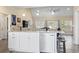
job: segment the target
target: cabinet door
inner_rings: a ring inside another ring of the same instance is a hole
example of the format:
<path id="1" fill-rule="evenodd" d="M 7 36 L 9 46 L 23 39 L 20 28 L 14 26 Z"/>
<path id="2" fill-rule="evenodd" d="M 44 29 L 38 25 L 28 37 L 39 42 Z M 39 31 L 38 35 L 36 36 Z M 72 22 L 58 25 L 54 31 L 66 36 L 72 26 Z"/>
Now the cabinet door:
<path id="1" fill-rule="evenodd" d="M 68 51 L 65 52 L 70 52 L 70 51 L 72 48 L 72 36 L 70 34 L 69 36 L 65 35 L 64 38 L 65 36 L 65 40 L 66 44 L 65 42 L 66 46 L 66 50 Z"/>
<path id="2" fill-rule="evenodd" d="M 20 51 L 19 48 L 20 50 L 19 43 L 19 33 L 17 31 L 16 33 L 12 33 L 12 37 L 14 44 L 13 43 L 14 47 L 15 52 L 16 51 Z"/>
<path id="3" fill-rule="evenodd" d="M 20 47 L 21 51 L 26 52 L 39 52 L 39 42 L 38 38 L 39 40 L 38 34 L 34 33 L 36 34 L 32 33 L 23 33 L 19 35 L 21 35 L 20 38 L 21 36 L 20 41 Z"/>
<path id="4" fill-rule="evenodd" d="M 18 51 L 19 49 L 19 38 L 18 33 L 12 32 L 9 33 L 8 45 L 9 49 L 13 50 L 14 51 Z"/>
<path id="5" fill-rule="evenodd" d="M 28 40 L 29 40 L 28 34 L 27 34 L 23 32 L 23 33 L 18 34 L 21 36 L 19 36 L 20 38 L 20 51 L 24 52 L 28 52 L 29 50 L 29 44 Z"/>
<path id="6" fill-rule="evenodd" d="M 12 38 L 12 33 L 9 32 L 8 35 L 8 46 L 9 50 L 13 50 L 14 46 L 14 40 Z"/>
<path id="7" fill-rule="evenodd" d="M 32 33 L 28 36 L 30 36 L 29 44 L 30 48 L 29 48 L 31 52 L 40 52 L 39 49 L 39 33 Z"/>

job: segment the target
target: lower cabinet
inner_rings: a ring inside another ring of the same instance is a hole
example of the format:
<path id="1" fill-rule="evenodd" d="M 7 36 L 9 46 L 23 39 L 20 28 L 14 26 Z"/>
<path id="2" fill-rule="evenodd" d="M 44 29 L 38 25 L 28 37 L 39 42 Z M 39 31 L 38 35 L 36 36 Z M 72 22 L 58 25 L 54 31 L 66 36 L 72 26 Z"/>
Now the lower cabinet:
<path id="1" fill-rule="evenodd" d="M 36 53 L 40 52 L 39 49 L 39 33 L 32 33 L 18 32 L 9 32 L 9 33 L 8 37 L 9 35 L 8 43 L 8 47 L 10 51 L 14 51 L 27 52 L 36 52 Z"/>
<path id="2" fill-rule="evenodd" d="M 21 32 L 20 37 L 20 47 L 21 51 L 28 52 L 37 52 L 35 53 L 40 52 L 39 49 L 39 33 L 33 33 L 29 32 L 31 33 L 24 33 L 22 34 Z"/>
<path id="3" fill-rule="evenodd" d="M 9 33 L 7 34 L 9 34 L 8 37 L 8 47 L 10 51 L 18 51 L 19 49 L 19 36 L 18 38 L 19 35 L 17 33 L 11 32 Z"/>
<path id="4" fill-rule="evenodd" d="M 56 53 L 57 52 L 57 48 L 56 43 L 57 45 L 56 40 L 56 33 L 46 33 L 32 32 L 9 32 L 8 37 L 8 47 L 10 51 L 14 51 L 23 52 L 36 53 L 42 52 L 46 52 L 51 53 L 49 52 L 53 53 Z"/>
<path id="5" fill-rule="evenodd" d="M 64 38 L 65 36 L 66 46 L 66 52 L 71 52 L 73 43 L 72 44 L 73 40 L 72 42 L 73 39 L 71 35 L 65 35 Z"/>

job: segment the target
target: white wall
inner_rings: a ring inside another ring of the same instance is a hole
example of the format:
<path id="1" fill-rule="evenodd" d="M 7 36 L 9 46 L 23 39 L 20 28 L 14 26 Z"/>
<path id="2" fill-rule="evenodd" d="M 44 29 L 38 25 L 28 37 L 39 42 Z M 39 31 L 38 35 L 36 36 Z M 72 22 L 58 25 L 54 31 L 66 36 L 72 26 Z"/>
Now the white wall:
<path id="1" fill-rule="evenodd" d="M 74 36 L 73 43 L 79 45 L 79 7 L 74 7 L 74 11 L 73 24 L 73 28 Z"/>
<path id="2" fill-rule="evenodd" d="M 7 38 L 7 20 L 6 15 L 0 14 L 0 39 L 2 39 L 3 37 L 3 39 Z"/>
<path id="3" fill-rule="evenodd" d="M 0 5 L 0 13 L 10 15 L 8 14 L 13 14 L 18 16 L 16 17 L 22 17 L 23 19 L 22 14 L 25 13 L 25 15 L 26 13 L 25 18 L 30 19 L 31 19 L 32 15 L 31 14 L 31 9 L 29 8 L 23 8 L 11 7 L 5 6 L 7 7 L 1 7 Z"/>
<path id="4" fill-rule="evenodd" d="M 7 32 L 5 27 L 7 27 L 7 21 L 5 18 L 4 20 L 5 16 L 4 15 L 8 16 L 9 15 L 13 14 L 17 16 L 18 17 L 19 17 L 23 20 L 28 20 L 26 19 L 31 20 L 32 20 L 31 9 L 27 8 L 26 9 L 24 8 L 11 7 L 7 6 L 8 7 L 5 6 L 1 7 L 0 5 L 0 15 L 1 13 L 4 17 L 1 19 L 2 16 L 0 17 L 0 21 L 2 25 L 0 25 L 0 29 L 2 30 L 0 33 L 0 35 L 2 35 L 0 38 L 6 38 L 8 36 L 4 34 Z M 25 13 L 25 17 L 22 17 L 22 14 Z M 5 24 L 6 26 L 4 26 Z M 2 21 L 3 20 L 5 21 Z M 3 31 L 3 32 L 2 33 L 2 31 Z"/>
<path id="5" fill-rule="evenodd" d="M 75 44 L 79 44 L 79 12 L 77 11 L 75 11 L 74 14 L 74 41 L 73 39 L 74 43 Z"/>

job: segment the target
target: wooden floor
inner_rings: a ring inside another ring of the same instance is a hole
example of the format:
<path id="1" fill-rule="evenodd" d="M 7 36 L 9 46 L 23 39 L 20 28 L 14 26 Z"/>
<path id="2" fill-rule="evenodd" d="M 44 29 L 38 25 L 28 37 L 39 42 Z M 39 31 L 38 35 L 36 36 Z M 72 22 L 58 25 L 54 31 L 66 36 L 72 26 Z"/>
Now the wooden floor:
<path id="1" fill-rule="evenodd" d="M 0 53 L 7 53 L 8 51 L 8 44 L 7 39 L 3 40 L 0 40 Z"/>
<path id="2" fill-rule="evenodd" d="M 9 53 L 8 47 L 8 43 L 7 39 L 3 40 L 0 40 L 0 53 Z M 72 43 L 72 47 L 68 49 L 66 49 L 66 53 L 79 53 L 79 45 L 73 45 Z M 17 52 L 12 52 L 15 53 Z"/>

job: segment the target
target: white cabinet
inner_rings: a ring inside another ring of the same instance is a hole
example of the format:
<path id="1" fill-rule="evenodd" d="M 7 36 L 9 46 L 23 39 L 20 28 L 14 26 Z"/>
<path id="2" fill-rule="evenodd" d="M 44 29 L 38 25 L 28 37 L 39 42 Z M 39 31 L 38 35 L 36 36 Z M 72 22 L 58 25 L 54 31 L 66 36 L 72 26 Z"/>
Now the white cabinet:
<path id="1" fill-rule="evenodd" d="M 13 44 L 14 40 L 12 38 L 12 33 L 8 33 L 8 46 L 9 50 L 12 50 L 14 46 L 13 47 L 14 42 Z"/>
<path id="2" fill-rule="evenodd" d="M 57 43 L 56 38 L 56 33 L 51 33 L 53 32 L 49 33 L 51 32 L 48 33 L 44 32 L 42 33 L 40 33 L 40 50 L 41 52 L 45 52 L 56 53 L 57 51 L 57 46 L 55 45 L 57 45 L 56 41 Z"/>
<path id="3" fill-rule="evenodd" d="M 39 33 L 35 32 L 37 33 L 33 32 L 9 32 L 8 46 L 8 47 L 10 51 L 14 51 L 27 52 L 39 52 Z"/>
<path id="4" fill-rule="evenodd" d="M 45 32 L 9 32 L 8 39 L 8 47 L 10 51 L 14 51 L 27 52 L 37 53 L 40 52 L 49 52 L 53 53 L 57 52 L 56 43 L 56 33 L 50 32 L 49 33 Z"/>
<path id="5" fill-rule="evenodd" d="M 29 35 L 25 33 L 21 33 L 19 34 L 20 40 L 19 38 L 20 44 L 20 51 L 23 51 L 21 52 L 25 51 L 24 52 L 27 51 L 28 51 L 29 47 L 29 41 L 28 43 L 29 39 L 28 37 Z"/>
<path id="6" fill-rule="evenodd" d="M 36 32 L 36 33 L 29 32 L 25 33 L 26 32 L 20 34 L 20 47 L 21 51 L 28 52 L 40 52 L 39 49 L 39 33 Z"/>
<path id="7" fill-rule="evenodd" d="M 14 32 L 7 33 L 9 34 L 8 37 L 9 35 L 8 40 L 8 46 L 9 50 L 11 50 L 18 51 L 19 49 L 19 38 L 18 34 Z"/>
<path id="8" fill-rule="evenodd" d="M 73 39 L 71 35 L 65 35 L 64 38 L 65 36 L 66 46 L 66 52 L 67 52 L 71 51 L 72 47 L 73 42 L 72 44 L 73 41 L 71 40 Z"/>

